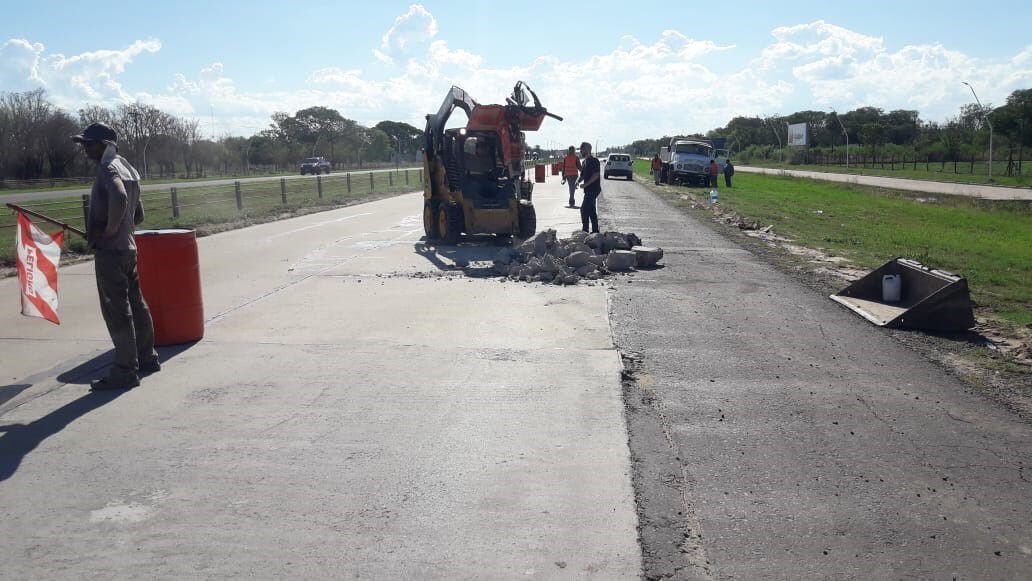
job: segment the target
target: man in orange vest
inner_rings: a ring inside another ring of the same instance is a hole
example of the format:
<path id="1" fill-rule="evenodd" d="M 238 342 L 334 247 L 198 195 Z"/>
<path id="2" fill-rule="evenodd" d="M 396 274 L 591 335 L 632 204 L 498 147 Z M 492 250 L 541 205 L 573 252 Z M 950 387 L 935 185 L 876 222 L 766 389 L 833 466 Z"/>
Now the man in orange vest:
<path id="1" fill-rule="evenodd" d="M 577 156 L 575 147 L 571 145 L 568 149 L 568 152 L 562 163 L 562 183 L 568 184 L 569 192 L 569 208 L 575 207 L 575 200 L 574 195 L 581 166 L 580 162 Z"/>
<path id="2" fill-rule="evenodd" d="M 654 179 L 655 184 L 659 185 L 661 181 L 662 167 L 662 161 L 658 153 L 654 157 L 651 162 L 651 169 Z"/>

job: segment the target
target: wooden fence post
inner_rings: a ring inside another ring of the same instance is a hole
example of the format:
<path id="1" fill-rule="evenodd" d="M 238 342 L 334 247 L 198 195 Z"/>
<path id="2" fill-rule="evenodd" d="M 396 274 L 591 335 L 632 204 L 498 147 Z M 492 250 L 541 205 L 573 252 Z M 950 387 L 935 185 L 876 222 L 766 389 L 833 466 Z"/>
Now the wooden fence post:
<path id="1" fill-rule="evenodd" d="M 371 190 L 372 192 L 375 187 L 374 182 L 374 175 L 372 171 L 370 171 L 369 174 L 370 188 L 370 192 Z"/>
<path id="2" fill-rule="evenodd" d="M 405 184 L 408 185 L 409 185 L 409 171 L 407 168 L 405 171 Z"/>
<path id="3" fill-rule="evenodd" d="M 243 210 L 243 202 L 242 198 L 241 185 L 239 181 L 235 181 L 235 194 L 236 204 L 239 212 Z"/>
<path id="4" fill-rule="evenodd" d="M 317 176 L 317 184 L 318 198 L 321 199 L 323 198 L 323 189 L 322 176 Z"/>
<path id="5" fill-rule="evenodd" d="M 352 191 L 351 176 L 350 172 L 346 174 L 346 178 L 347 192 L 350 194 Z"/>
<path id="6" fill-rule="evenodd" d="M 393 187 L 393 172 L 388 172 L 389 184 L 390 187 Z"/>
<path id="7" fill-rule="evenodd" d="M 283 205 L 287 203 L 287 196 L 286 183 L 285 178 L 280 178 L 281 201 Z"/>
<path id="8" fill-rule="evenodd" d="M 172 215 L 173 219 L 180 219 L 180 213 L 178 201 L 177 191 L 176 187 L 171 187 L 170 191 L 171 203 Z"/>

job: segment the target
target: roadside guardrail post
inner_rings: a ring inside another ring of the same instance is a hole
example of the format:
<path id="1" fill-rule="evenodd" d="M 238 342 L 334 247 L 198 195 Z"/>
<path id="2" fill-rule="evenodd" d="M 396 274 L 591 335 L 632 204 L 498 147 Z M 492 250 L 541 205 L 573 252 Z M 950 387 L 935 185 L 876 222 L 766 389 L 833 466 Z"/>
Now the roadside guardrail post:
<path id="1" fill-rule="evenodd" d="M 423 169 L 420 169 L 419 172 L 419 180 L 420 184 L 423 184 L 424 182 L 424 178 Z"/>
<path id="2" fill-rule="evenodd" d="M 176 187 L 171 187 L 170 192 L 172 215 L 173 219 L 180 219 L 180 213 L 178 201 L 177 191 Z"/>
<path id="3" fill-rule="evenodd" d="M 348 191 L 349 195 L 352 191 L 351 179 L 351 175 L 350 172 L 346 174 L 347 193 Z"/>
<path id="4" fill-rule="evenodd" d="M 388 172 L 389 184 L 390 187 L 393 187 L 393 172 Z"/>
<path id="5" fill-rule="evenodd" d="M 239 212 L 243 210 L 243 205 L 241 189 L 241 185 L 239 181 L 234 181 L 235 190 L 235 194 L 236 204 Z"/>
<path id="6" fill-rule="evenodd" d="M 407 168 L 405 171 L 405 184 L 408 185 L 409 185 L 409 171 Z"/>
<path id="7" fill-rule="evenodd" d="M 323 198 L 323 189 L 322 176 L 317 176 L 317 186 L 318 198 L 321 199 Z"/>
<path id="8" fill-rule="evenodd" d="M 280 178 L 281 202 L 286 205 L 287 202 L 287 196 L 286 183 L 285 178 Z"/>
<path id="9" fill-rule="evenodd" d="M 87 194 L 82 194 L 82 206 L 84 222 L 84 228 L 88 233 L 89 223 L 89 208 L 90 196 Z"/>
<path id="10" fill-rule="evenodd" d="M 369 174 L 370 188 L 371 192 L 374 188 L 374 175 L 372 171 L 370 171 Z"/>

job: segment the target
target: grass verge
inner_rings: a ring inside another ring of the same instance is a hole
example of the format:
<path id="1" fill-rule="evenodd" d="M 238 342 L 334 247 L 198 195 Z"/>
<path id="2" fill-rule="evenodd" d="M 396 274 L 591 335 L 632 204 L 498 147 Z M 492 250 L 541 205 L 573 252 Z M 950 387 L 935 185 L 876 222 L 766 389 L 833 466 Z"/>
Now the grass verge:
<path id="1" fill-rule="evenodd" d="M 422 189 L 418 172 L 372 172 L 336 174 L 321 179 L 322 191 L 320 196 L 319 183 L 315 178 L 241 184 L 240 201 L 242 209 L 238 209 L 236 191 L 233 185 L 205 187 L 177 188 L 178 217 L 174 217 L 170 192 L 150 192 L 142 194 L 147 218 L 139 228 L 146 229 L 175 227 L 195 229 L 201 235 L 348 205 Z M 27 203 L 23 206 L 82 228 L 84 219 L 81 201 L 68 199 Z M 0 267 L 9 269 L 14 265 L 15 253 L 15 216 L 6 213 L 0 217 Z M 69 233 L 66 238 L 64 259 L 75 260 L 86 252 L 85 243 L 79 236 Z M 48 224 L 41 224 L 44 230 L 50 232 L 56 228 Z"/>

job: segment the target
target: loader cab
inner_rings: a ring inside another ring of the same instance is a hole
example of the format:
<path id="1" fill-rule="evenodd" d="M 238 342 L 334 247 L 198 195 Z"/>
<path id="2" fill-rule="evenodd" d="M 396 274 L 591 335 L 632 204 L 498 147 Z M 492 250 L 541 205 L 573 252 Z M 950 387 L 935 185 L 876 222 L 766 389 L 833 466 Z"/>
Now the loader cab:
<path id="1" fill-rule="evenodd" d="M 447 169 L 449 189 L 462 192 L 463 197 L 471 203 L 473 208 L 505 208 L 509 206 L 509 199 L 515 197 L 515 190 L 505 174 L 501 156 L 501 148 L 497 134 L 489 132 L 476 132 L 463 129 L 455 129 L 445 131 L 446 154 L 444 162 Z"/>

